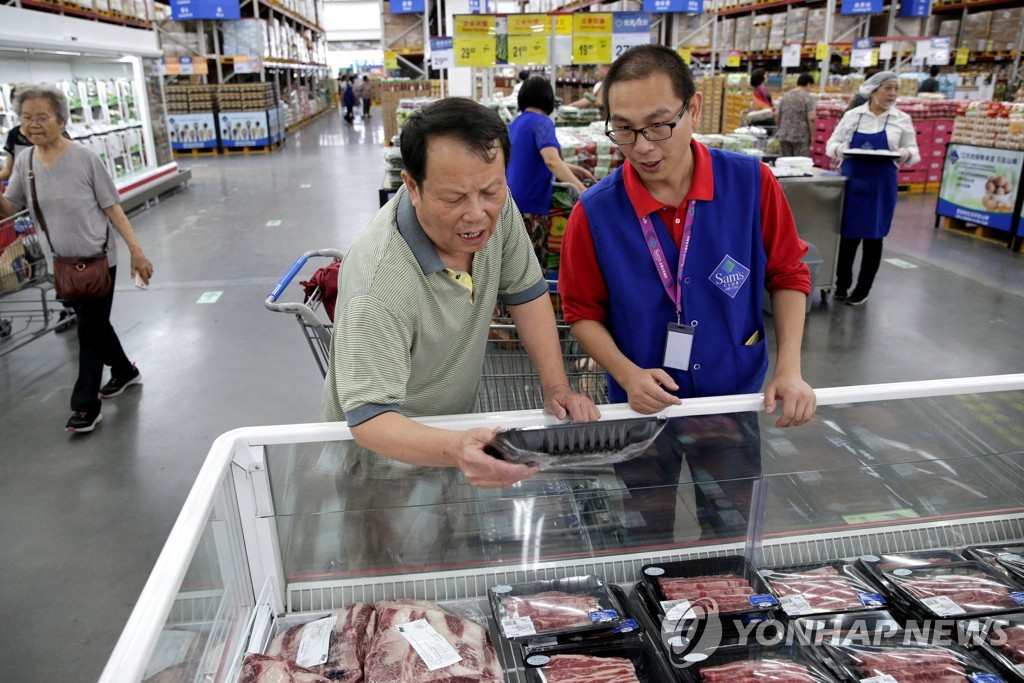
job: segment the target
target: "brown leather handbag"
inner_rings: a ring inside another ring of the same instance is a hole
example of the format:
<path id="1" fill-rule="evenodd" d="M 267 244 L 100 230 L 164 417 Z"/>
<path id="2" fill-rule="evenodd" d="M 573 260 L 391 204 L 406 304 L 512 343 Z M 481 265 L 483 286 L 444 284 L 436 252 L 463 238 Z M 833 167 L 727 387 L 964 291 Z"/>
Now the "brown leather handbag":
<path id="1" fill-rule="evenodd" d="M 58 299 L 71 302 L 87 299 L 101 298 L 109 292 L 112 286 L 107 251 L 109 236 L 105 240 L 102 251 L 99 255 L 90 257 L 68 257 L 58 255 L 53 247 L 44 217 L 38 202 L 34 171 L 34 148 L 30 151 L 29 176 L 34 214 L 47 239 L 53 258 L 53 272 L 54 284 Z"/>

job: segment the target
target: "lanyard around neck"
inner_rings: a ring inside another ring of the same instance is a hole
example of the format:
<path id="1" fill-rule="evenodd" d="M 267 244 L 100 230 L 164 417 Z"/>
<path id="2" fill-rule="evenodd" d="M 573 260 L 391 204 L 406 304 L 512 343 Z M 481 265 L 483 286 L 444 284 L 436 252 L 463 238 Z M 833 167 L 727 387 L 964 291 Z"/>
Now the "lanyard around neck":
<path id="1" fill-rule="evenodd" d="M 660 280 L 669 298 L 675 305 L 677 316 L 677 323 L 681 324 L 682 312 L 682 293 L 683 273 L 694 221 L 695 209 L 695 200 L 690 200 L 687 204 L 686 216 L 680 248 L 680 253 L 676 278 L 672 273 L 666 260 L 664 251 L 658 237 L 652 220 L 645 219 L 641 226 L 646 244 L 649 250 Z"/>

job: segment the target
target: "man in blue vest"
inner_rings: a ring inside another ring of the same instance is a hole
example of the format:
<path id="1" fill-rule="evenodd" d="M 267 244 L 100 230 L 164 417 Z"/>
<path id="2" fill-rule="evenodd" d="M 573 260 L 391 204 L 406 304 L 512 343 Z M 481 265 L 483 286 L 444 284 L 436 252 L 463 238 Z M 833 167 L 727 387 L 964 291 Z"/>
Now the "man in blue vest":
<path id="1" fill-rule="evenodd" d="M 627 401 L 639 413 L 655 413 L 688 397 L 757 393 L 762 388 L 769 363 L 762 308 L 763 290 L 770 291 L 778 350 L 775 374 L 764 389 L 764 407 L 769 414 L 783 403 L 776 427 L 799 426 L 813 417 L 816 405 L 813 390 L 801 377 L 800 351 L 810 279 L 808 267 L 800 261 L 808 247 L 799 239 L 788 203 L 770 170 L 753 157 L 707 148 L 692 139 L 694 124 L 699 120 L 702 103 L 688 68 L 677 53 L 663 46 L 647 45 L 631 48 L 611 65 L 601 90 L 607 114 L 606 133 L 628 158 L 624 166 L 584 194 L 570 217 L 563 244 L 559 283 L 565 317 L 585 349 L 609 374 L 609 396 L 613 402 Z"/>

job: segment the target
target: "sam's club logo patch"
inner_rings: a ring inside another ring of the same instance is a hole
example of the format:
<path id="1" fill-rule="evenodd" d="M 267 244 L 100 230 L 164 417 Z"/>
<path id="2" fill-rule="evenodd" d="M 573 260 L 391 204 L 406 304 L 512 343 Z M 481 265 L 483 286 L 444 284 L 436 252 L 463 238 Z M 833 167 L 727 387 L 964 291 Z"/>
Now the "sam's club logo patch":
<path id="1" fill-rule="evenodd" d="M 709 280 L 731 298 L 735 297 L 749 278 L 750 270 L 727 254 L 722 261 L 709 277 Z"/>

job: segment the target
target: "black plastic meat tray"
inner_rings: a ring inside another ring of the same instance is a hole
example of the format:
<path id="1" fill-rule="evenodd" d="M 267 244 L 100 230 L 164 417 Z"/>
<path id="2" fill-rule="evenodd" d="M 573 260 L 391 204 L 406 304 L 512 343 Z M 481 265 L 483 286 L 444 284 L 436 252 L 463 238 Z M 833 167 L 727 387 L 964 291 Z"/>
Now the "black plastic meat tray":
<path id="1" fill-rule="evenodd" d="M 951 550 L 937 549 L 935 550 L 915 551 L 902 553 L 878 555 L 869 554 L 858 557 L 858 563 L 872 579 L 886 591 L 891 591 L 893 587 L 884 576 L 884 572 L 890 569 L 919 567 L 961 562 L 966 559 L 961 553 Z"/>
<path id="2" fill-rule="evenodd" d="M 778 601 L 754 566 L 742 556 L 725 556 L 727 557 L 706 558 L 646 565 L 641 568 L 641 578 L 657 603 L 661 617 L 665 617 L 668 613 L 664 604 L 671 602 L 665 594 L 659 582 L 660 578 L 687 578 L 734 574 L 743 578 L 754 591 L 753 600 L 748 600 L 749 606 L 742 609 L 722 611 L 719 615 L 739 615 L 763 612 L 772 612 L 778 608 Z"/>
<path id="3" fill-rule="evenodd" d="M 540 653 L 550 654 L 573 648 L 632 640 L 645 631 L 643 623 L 636 615 L 622 588 L 612 584 L 604 584 L 609 592 L 614 610 L 620 615 L 620 621 L 610 630 L 600 630 L 537 636 L 519 643 L 525 656 Z"/>
<path id="4" fill-rule="evenodd" d="M 503 636 L 510 640 L 522 643 L 538 638 L 563 636 L 598 631 L 612 631 L 623 622 L 623 616 L 619 611 L 620 607 L 605 583 L 596 576 L 589 575 L 552 580 L 541 580 L 493 586 L 488 589 L 488 599 L 495 619 Z M 523 633 L 520 627 L 526 624 L 517 624 L 514 619 L 507 628 L 505 619 L 513 616 L 506 611 L 505 600 L 512 598 L 526 598 L 549 592 L 556 592 L 593 598 L 599 608 L 591 613 L 590 622 L 576 626 L 556 629 L 537 628 L 530 620 L 535 633 Z M 515 631 L 509 629 L 517 627 Z"/>
<path id="5" fill-rule="evenodd" d="M 669 421 L 663 417 L 649 417 L 581 423 L 569 423 L 509 429 L 498 433 L 490 445 L 503 460 L 519 464 L 538 464 L 542 467 L 566 465 L 579 466 L 612 464 L 637 457 L 648 449 Z"/>
<path id="6" fill-rule="evenodd" d="M 1012 576 L 1019 582 L 1024 581 L 1024 544 L 1003 544 L 973 546 L 966 549 L 964 554 L 970 559 L 982 561 L 999 570 Z"/>
<path id="7" fill-rule="evenodd" d="M 991 617 L 971 622 L 958 622 L 962 624 L 978 624 L 981 629 L 980 633 L 975 634 L 974 642 L 980 651 L 1000 669 L 1000 674 L 1008 681 L 1015 683 L 1024 683 L 1024 644 L 1022 644 L 1016 659 L 999 647 L 997 643 L 1009 643 L 1010 629 L 1018 629 L 1017 633 L 1024 632 L 1024 615 L 1011 615 L 1003 618 L 995 618 Z M 1014 635 L 1014 641 L 1020 643 L 1020 635 Z"/>
<path id="8" fill-rule="evenodd" d="M 782 610 L 789 616 L 796 617 L 811 614 L 823 614 L 871 611 L 883 608 L 887 602 L 885 596 L 877 592 L 876 587 L 856 569 L 851 562 L 844 560 L 833 560 L 831 561 L 783 566 L 760 570 L 760 574 L 779 599 Z M 816 609 L 812 606 L 803 603 L 795 604 L 781 593 L 773 581 L 773 576 L 782 579 L 780 575 L 808 572 L 829 567 L 836 570 L 838 577 L 844 579 L 847 585 L 857 592 L 860 604 L 838 609 Z"/>
<path id="9" fill-rule="evenodd" d="M 701 683 L 707 680 L 705 672 L 709 669 L 731 665 L 742 662 L 769 661 L 773 660 L 798 664 L 806 670 L 806 675 L 816 683 L 835 683 L 839 680 L 819 658 L 813 649 L 805 646 L 783 644 L 775 646 L 752 645 L 744 647 L 720 649 L 706 657 L 691 656 L 692 661 L 680 663 L 673 660 L 672 664 L 681 675 L 677 675 L 677 679 L 691 683 Z M 736 672 L 724 672 L 728 681 L 755 680 L 752 678 L 740 678 Z M 788 680 L 790 679 L 769 677 L 766 673 L 765 680 Z M 714 680 L 723 680 L 723 677 L 715 677 Z"/>
<path id="10" fill-rule="evenodd" d="M 638 634 L 636 638 L 629 642 L 576 648 L 552 654 L 532 654 L 524 657 L 526 683 L 546 683 L 547 679 L 544 674 L 545 667 L 551 666 L 552 658 L 567 655 L 581 655 L 602 658 L 622 658 L 630 660 L 633 664 L 637 680 L 641 683 L 665 683 L 674 679 L 674 672 L 657 650 L 650 638 L 644 634 Z M 620 683 L 625 679 L 598 678 L 609 683 Z"/>
<path id="11" fill-rule="evenodd" d="M 917 613 L 926 618 L 955 618 L 959 619 L 1000 614 L 1024 609 L 1024 589 L 1011 579 L 982 562 L 967 561 L 964 562 L 924 567 L 895 569 L 885 572 L 885 577 L 894 587 L 894 591 L 899 594 Z M 910 591 L 907 585 L 917 581 L 928 581 L 941 580 L 945 576 L 967 576 L 981 573 L 991 583 L 996 583 L 1005 591 L 1006 605 L 990 609 L 970 609 L 959 605 L 959 611 L 953 612 L 938 611 L 936 607 L 924 602 Z"/>

